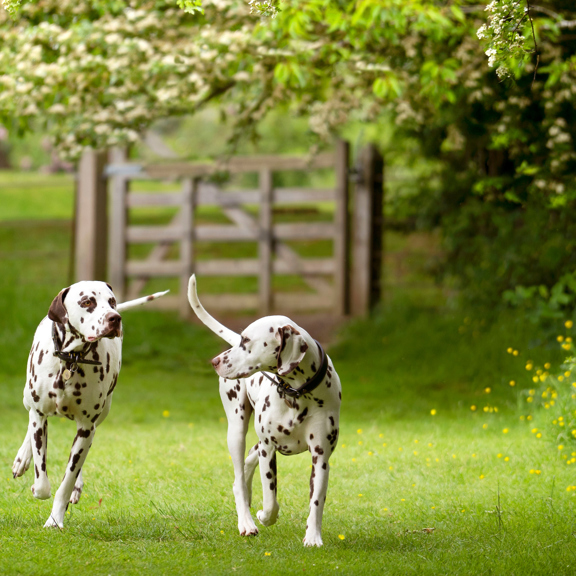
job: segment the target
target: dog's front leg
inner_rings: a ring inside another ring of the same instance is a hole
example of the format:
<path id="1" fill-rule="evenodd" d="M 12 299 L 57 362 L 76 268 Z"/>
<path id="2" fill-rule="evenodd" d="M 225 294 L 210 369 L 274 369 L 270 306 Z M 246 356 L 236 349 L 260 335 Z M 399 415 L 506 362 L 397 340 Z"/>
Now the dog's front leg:
<path id="1" fill-rule="evenodd" d="M 250 512 L 250 498 L 246 484 L 244 468 L 244 461 L 246 446 L 246 437 L 252 408 L 245 390 L 239 382 L 220 378 L 220 394 L 228 421 L 227 442 L 234 469 L 234 478 L 233 491 L 235 498 L 238 520 L 238 528 L 241 535 L 245 536 L 259 534 Z"/>
<path id="2" fill-rule="evenodd" d="M 326 498 L 329 475 L 329 455 L 330 451 L 329 447 L 322 448 L 320 445 L 310 446 L 312 454 L 312 469 L 310 481 L 310 505 L 309 515 L 307 521 L 306 532 L 303 542 L 305 546 L 322 546 L 323 544 L 321 533 L 323 511 Z"/>
<path id="3" fill-rule="evenodd" d="M 63 527 L 63 520 L 67 508 L 76 482 L 86 458 L 95 433 L 95 426 L 93 425 L 88 429 L 84 429 L 79 423 L 76 437 L 73 443 L 64 478 L 55 496 L 54 502 L 51 514 L 44 527 Z"/>
<path id="4" fill-rule="evenodd" d="M 35 497 L 39 499 L 48 499 L 51 494 L 50 483 L 47 474 L 46 460 L 47 450 L 47 417 L 39 414 L 33 409 L 29 409 L 29 434 L 31 434 L 32 454 L 34 465 L 35 480 L 31 490 Z"/>
<path id="5" fill-rule="evenodd" d="M 263 509 L 257 512 L 257 519 L 265 526 L 269 526 L 275 523 L 279 512 L 279 505 L 277 501 L 277 477 L 276 450 L 274 446 L 264 444 L 260 443 L 258 452 L 263 494 Z"/>

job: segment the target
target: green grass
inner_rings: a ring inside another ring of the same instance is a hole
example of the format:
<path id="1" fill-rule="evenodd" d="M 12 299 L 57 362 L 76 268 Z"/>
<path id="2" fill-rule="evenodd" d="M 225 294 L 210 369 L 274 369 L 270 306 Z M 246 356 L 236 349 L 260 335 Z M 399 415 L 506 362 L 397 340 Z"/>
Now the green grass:
<path id="1" fill-rule="evenodd" d="M 124 363 L 110 416 L 99 429 L 84 469 L 85 491 L 79 504 L 70 508 L 63 531 L 43 529 L 52 501 L 36 502 L 31 493 L 32 473 L 13 481 L 10 467 L 25 434 L 27 418 L 21 402 L 27 355 L 35 327 L 67 278 L 70 228 L 66 222 L 35 223 L 11 221 L 0 226 L 0 570 L 1 575 L 154 574 L 381 574 L 512 575 L 573 574 L 575 569 L 576 491 L 565 490 L 576 483 L 573 467 L 566 464 L 552 439 L 537 440 L 524 419 L 526 401 L 517 388 L 530 386 L 524 361 L 558 363 L 562 356 L 557 346 L 547 347 L 520 317 L 433 307 L 393 298 L 371 318 L 346 325 L 330 352 L 343 382 L 342 427 L 337 449 L 334 453 L 323 528 L 324 548 L 306 550 L 301 543 L 306 524 L 310 463 L 308 455 L 281 457 L 278 463 L 281 513 L 277 524 L 246 540 L 237 534 L 231 466 L 226 446 L 226 424 L 209 359 L 226 346 L 201 326 L 181 322 L 175 314 L 139 310 L 125 313 Z M 48 470 L 54 494 L 61 479 L 75 432 L 73 422 L 49 419 Z M 256 478 L 254 503 L 261 502 L 261 488 Z M 505 352 L 510 345 L 520 351 L 517 358 Z M 36 208 L 27 206 L 26 220 Z"/>
<path id="2" fill-rule="evenodd" d="M 74 191 L 74 181 L 72 175 L 64 174 L 47 175 L 38 173 L 0 171 L 0 222 L 27 219 L 35 220 L 56 219 L 71 219 L 73 213 Z"/>

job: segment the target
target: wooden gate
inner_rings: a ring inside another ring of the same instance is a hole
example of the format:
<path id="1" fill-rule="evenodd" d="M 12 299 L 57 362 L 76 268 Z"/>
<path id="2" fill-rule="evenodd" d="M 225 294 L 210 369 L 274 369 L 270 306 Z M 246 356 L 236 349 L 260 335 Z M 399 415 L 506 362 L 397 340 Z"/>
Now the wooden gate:
<path id="1" fill-rule="evenodd" d="M 258 292 L 251 294 L 201 294 L 202 300 L 210 310 L 258 310 L 261 315 L 276 311 L 328 311 L 340 315 L 348 314 L 350 305 L 349 224 L 349 189 L 348 182 L 349 148 L 347 142 L 339 141 L 334 152 L 321 154 L 308 161 L 302 157 L 268 156 L 234 157 L 223 165 L 177 163 L 143 166 L 113 158 L 106 170 L 111 186 L 108 255 L 110 280 L 120 300 L 139 295 L 151 277 L 179 277 L 180 294 L 158 301 L 167 306 L 179 309 L 182 315 L 190 315 L 186 292 L 189 277 L 194 271 L 200 278 L 210 276 L 258 276 Z M 308 171 L 328 168 L 334 169 L 336 185 L 331 189 L 274 187 L 274 174 L 283 171 Z M 200 257 L 196 248 L 199 242 L 257 242 L 257 258 L 220 258 L 208 260 Z M 297 222 L 282 223 L 274 216 L 280 206 L 315 204 L 328 202 L 333 208 L 331 221 Z M 131 225 L 129 216 L 132 209 L 145 206 L 172 207 L 178 210 L 168 225 Z M 210 180 L 213 175 L 224 171 L 230 174 L 254 173 L 258 174 L 258 189 L 228 190 Z M 180 191 L 167 193 L 136 193 L 130 184 L 136 180 L 168 180 L 179 181 Z M 293 247 L 296 241 L 330 240 L 332 248 L 330 257 L 307 258 Z M 273 276 L 299 275 L 307 287 L 307 292 L 289 292 L 273 289 Z M 204 224 L 196 222 L 197 209 L 202 206 L 218 206 L 229 221 L 225 224 Z M 129 247 L 138 244 L 155 244 L 144 259 L 129 258 Z M 178 259 L 167 259 L 175 244 L 178 248 Z"/>

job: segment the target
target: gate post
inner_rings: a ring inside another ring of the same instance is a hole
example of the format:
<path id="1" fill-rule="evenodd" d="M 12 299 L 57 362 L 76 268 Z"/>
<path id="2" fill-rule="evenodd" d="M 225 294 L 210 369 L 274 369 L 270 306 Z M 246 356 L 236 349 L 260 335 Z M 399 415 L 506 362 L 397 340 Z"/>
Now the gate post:
<path id="1" fill-rule="evenodd" d="M 269 315 L 272 308 L 272 266 L 273 248 L 272 213 L 273 189 L 272 170 L 265 168 L 260 171 L 260 200 L 259 243 L 259 264 L 260 268 L 259 281 L 259 313 L 263 315 Z"/>
<path id="2" fill-rule="evenodd" d="M 127 256 L 126 243 L 127 211 L 128 180 L 119 174 L 111 176 L 110 197 L 111 204 L 109 215 L 110 236 L 109 255 L 109 280 L 119 302 L 124 301 L 126 296 L 126 283 L 125 264 Z M 110 164 L 121 164 L 127 161 L 127 150 L 123 148 L 115 148 L 110 151 L 109 158 Z"/>
<path id="3" fill-rule="evenodd" d="M 354 194 L 353 237 L 353 257 L 351 287 L 352 296 L 351 307 L 352 314 L 357 316 L 367 314 L 379 300 L 381 295 L 381 274 L 383 245 L 382 241 L 383 229 L 383 178 L 384 164 L 383 159 L 374 145 L 369 145 L 361 151 L 359 159 L 359 172 Z"/>
<path id="4" fill-rule="evenodd" d="M 75 271 L 76 281 L 87 280 L 106 280 L 107 240 L 107 193 L 104 169 L 106 162 L 106 152 L 85 149 L 79 162 L 77 179 L 76 194 L 75 241 Z"/>
<path id="5" fill-rule="evenodd" d="M 182 267 L 180 281 L 180 316 L 184 319 L 189 318 L 192 312 L 190 306 L 187 295 L 189 279 L 194 270 L 194 254 L 193 239 L 195 208 L 198 183 L 198 179 L 194 178 L 184 178 L 182 186 L 181 225 L 182 239 L 181 237 L 180 257 Z"/>
<path id="6" fill-rule="evenodd" d="M 350 243 L 349 192 L 349 142 L 339 139 L 336 144 L 335 162 L 336 182 L 335 234 L 334 241 L 335 277 L 335 305 L 336 313 L 341 316 L 349 314 L 350 310 L 350 257 L 349 253 Z"/>

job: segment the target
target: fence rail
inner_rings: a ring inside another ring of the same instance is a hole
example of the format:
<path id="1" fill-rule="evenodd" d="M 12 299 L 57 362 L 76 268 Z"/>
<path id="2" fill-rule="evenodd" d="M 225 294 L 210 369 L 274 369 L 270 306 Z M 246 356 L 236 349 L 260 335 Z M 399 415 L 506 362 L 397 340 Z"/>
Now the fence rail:
<path id="1" fill-rule="evenodd" d="M 183 314 L 190 313 L 186 295 L 186 284 L 191 273 L 195 272 L 202 276 L 258 276 L 258 294 L 206 295 L 206 302 L 211 302 L 213 308 L 231 310 L 255 308 L 265 315 L 280 306 L 287 310 L 331 310 L 343 315 L 349 310 L 348 291 L 334 288 L 342 281 L 348 283 L 348 232 L 349 228 L 348 195 L 348 144 L 340 142 L 335 153 L 326 153 L 312 158 L 272 156 L 236 157 L 221 165 L 175 163 L 145 166 L 115 161 L 105 169 L 111 181 L 113 212 L 110 224 L 112 245 L 120 244 L 120 250 L 113 249 L 109 252 L 111 280 L 120 296 L 136 297 L 151 277 L 180 277 L 178 306 Z M 273 187 L 273 175 L 275 171 L 320 169 L 331 168 L 336 171 L 337 184 L 334 188 L 288 187 Z M 315 205 L 320 202 L 334 203 L 335 218 L 331 221 L 275 223 L 273 217 L 275 208 L 281 205 Z M 258 258 L 238 258 L 200 259 L 196 253 L 198 242 L 227 243 L 252 242 L 258 245 Z M 129 211 L 145 207 L 169 207 L 178 209 L 177 214 L 165 225 L 129 225 Z M 236 174 L 255 172 L 258 177 L 258 189 L 228 190 L 204 179 L 223 170 Z M 286 242 L 328 240 L 333 244 L 332 256 L 325 258 L 304 258 Z M 130 190 L 133 180 L 167 179 L 180 182 L 180 192 L 140 193 Z M 311 293 L 274 293 L 272 289 L 272 275 L 299 275 Z M 216 205 L 229 220 L 228 224 L 196 224 L 195 219 L 197 207 Z M 145 260 L 128 259 L 128 245 L 155 244 Z M 178 260 L 167 260 L 172 245 L 179 245 Z M 174 298 L 164 302 L 174 306 Z"/>

